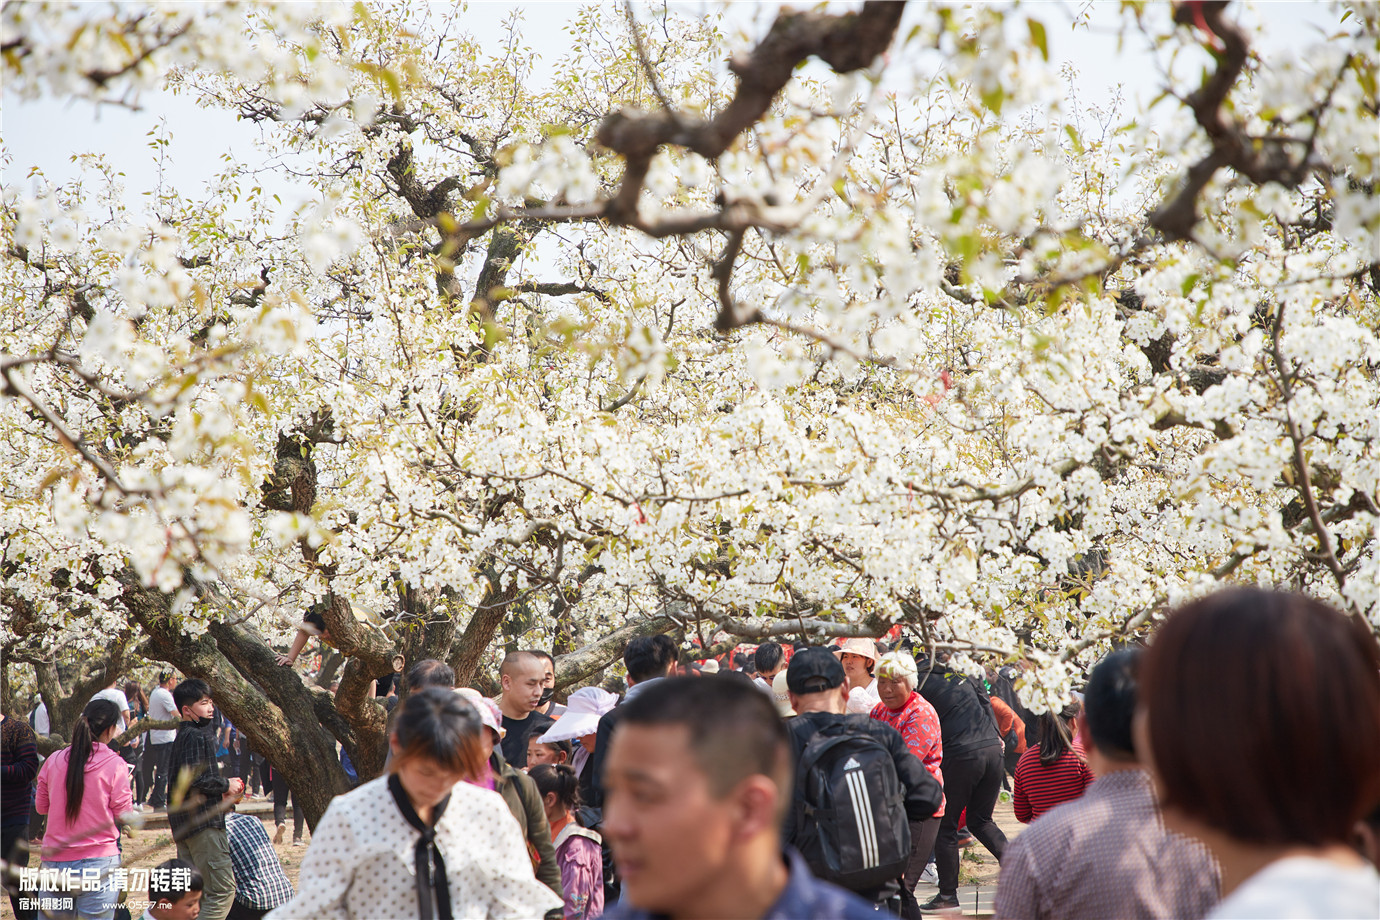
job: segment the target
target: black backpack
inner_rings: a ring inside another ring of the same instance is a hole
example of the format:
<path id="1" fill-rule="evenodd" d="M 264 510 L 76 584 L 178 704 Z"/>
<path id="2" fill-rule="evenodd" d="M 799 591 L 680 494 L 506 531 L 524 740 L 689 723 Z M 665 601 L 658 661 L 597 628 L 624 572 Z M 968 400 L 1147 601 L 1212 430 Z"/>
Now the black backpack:
<path id="1" fill-rule="evenodd" d="M 871 892 L 902 877 L 910 854 L 911 842 L 909 824 L 904 806 L 904 794 L 890 750 L 876 738 L 843 725 L 826 727 L 811 737 L 802 752 L 796 775 L 796 843 L 815 875 L 856 892 Z"/>

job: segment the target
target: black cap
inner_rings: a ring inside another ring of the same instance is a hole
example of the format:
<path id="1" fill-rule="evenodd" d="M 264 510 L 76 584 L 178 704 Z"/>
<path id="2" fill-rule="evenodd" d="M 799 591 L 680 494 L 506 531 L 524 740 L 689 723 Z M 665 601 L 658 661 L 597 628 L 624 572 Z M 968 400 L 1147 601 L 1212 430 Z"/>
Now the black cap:
<path id="1" fill-rule="evenodd" d="M 794 652 L 787 670 L 787 687 L 790 692 L 800 694 L 820 692 L 832 689 L 843 684 L 846 678 L 842 665 L 828 649 L 820 647 L 813 647 Z"/>

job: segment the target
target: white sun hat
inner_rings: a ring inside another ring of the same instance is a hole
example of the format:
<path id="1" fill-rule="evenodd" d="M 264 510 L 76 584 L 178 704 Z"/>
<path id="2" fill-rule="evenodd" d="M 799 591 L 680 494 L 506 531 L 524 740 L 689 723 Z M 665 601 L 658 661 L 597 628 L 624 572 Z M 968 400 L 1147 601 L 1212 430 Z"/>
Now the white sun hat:
<path id="1" fill-rule="evenodd" d="M 618 699 L 617 695 L 595 687 L 586 687 L 575 691 L 569 697 L 566 710 L 544 735 L 538 739 L 540 743 L 552 743 L 565 740 L 573 740 L 595 732 L 601 716 L 613 709 Z"/>
<path id="2" fill-rule="evenodd" d="M 875 663 L 878 659 L 877 644 L 874 639 L 854 637 L 848 639 L 833 651 L 839 654 L 851 653 L 867 658 Z"/>
<path id="3" fill-rule="evenodd" d="M 783 668 L 773 679 L 772 684 L 773 695 L 778 712 L 783 717 L 796 715 L 789 698 L 789 692 L 787 682 L 787 669 Z"/>

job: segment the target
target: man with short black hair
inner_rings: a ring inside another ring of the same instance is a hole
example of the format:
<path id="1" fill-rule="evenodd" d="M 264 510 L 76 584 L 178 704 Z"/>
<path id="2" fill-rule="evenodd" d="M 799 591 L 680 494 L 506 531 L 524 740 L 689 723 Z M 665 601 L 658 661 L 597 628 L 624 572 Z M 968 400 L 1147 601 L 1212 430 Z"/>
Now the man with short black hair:
<path id="1" fill-rule="evenodd" d="M 543 691 L 538 705 L 535 711 L 552 719 L 557 719 L 567 711 L 567 707 L 554 701 L 555 681 L 554 659 L 552 655 L 540 649 L 531 649 L 528 653 L 542 660 L 543 666 Z"/>
<path id="2" fill-rule="evenodd" d="M 1112 653 L 1094 668 L 1084 695 L 1085 716 L 1079 724 L 1088 763 L 1097 779 L 1080 797 L 1046 812 L 1006 848 L 994 909 L 998 918 L 1100 918 L 1105 917 L 1196 918 L 1205 916 L 1218 901 L 1219 871 L 1211 855 L 1199 843 L 1164 829 L 1151 780 L 1137 758 L 1131 729 L 1137 694 L 1135 671 L 1141 653 L 1137 648 Z"/>
<path id="3" fill-rule="evenodd" d="M 539 735 L 545 732 L 553 720 L 535 711 L 543 693 L 544 669 L 542 659 L 530 652 L 519 651 L 507 654 L 500 667 L 502 694 L 498 701 L 503 715 L 502 727 L 506 731 L 500 747 L 505 761 L 518 769 L 526 768 L 528 737 L 535 732 Z"/>
<path id="4" fill-rule="evenodd" d="M 896 848 L 901 865 L 894 878 L 856 893 L 874 904 L 890 903 L 899 909 L 901 897 L 900 879 L 909 856 L 909 823 L 923 821 L 933 816 L 943 800 L 943 789 L 908 747 L 900 734 L 892 726 L 863 715 L 846 713 L 849 687 L 844 667 L 829 649 L 809 648 L 795 653 L 786 672 L 790 703 L 797 714 L 787 725 L 797 766 L 794 798 L 783 829 L 783 839 L 808 855 L 818 849 L 819 821 L 827 820 L 824 815 L 806 816 L 803 757 L 815 736 L 857 736 L 882 746 L 890 756 L 893 770 L 903 792 L 905 846 Z M 878 820 L 876 813 L 862 816 L 859 820 Z M 884 808 L 884 803 L 873 801 L 873 809 Z"/>
<path id="5" fill-rule="evenodd" d="M 236 796 L 243 792 L 243 782 L 238 778 L 227 780 L 220 775 L 215 755 L 215 744 L 211 729 L 214 706 L 208 685 L 198 678 L 180 682 L 172 693 L 182 719 L 170 753 L 170 789 L 187 788 L 184 801 L 169 803 L 169 825 L 180 858 L 195 865 L 205 878 L 205 890 L 201 908 L 201 920 L 225 920 L 234 900 L 235 884 L 221 799 L 228 792 Z M 183 786 L 183 770 L 189 774 L 190 785 Z"/>
<path id="6" fill-rule="evenodd" d="M 440 687 L 448 689 L 455 689 L 455 673 L 449 665 L 439 659 L 423 659 L 414 663 L 406 672 L 406 682 L 408 694 L 429 687 Z"/>
<path id="7" fill-rule="evenodd" d="M 624 651 L 624 662 L 627 673 L 628 690 L 623 702 L 632 700 L 654 682 L 665 678 L 675 666 L 679 653 L 674 641 L 664 635 L 636 637 L 629 642 Z M 598 724 L 594 751 L 591 756 L 593 776 L 591 800 L 585 804 L 598 808 L 602 803 L 602 779 L 605 759 L 608 755 L 610 740 L 621 716 L 621 705 L 601 717 Z"/>
<path id="8" fill-rule="evenodd" d="M 785 670 L 786 666 L 783 648 L 779 643 L 772 641 L 767 641 L 760 644 L 754 653 L 755 665 L 757 673 L 754 683 L 766 693 L 773 694 L 772 682 L 778 672 Z"/>
<path id="9" fill-rule="evenodd" d="M 771 703 L 744 681 L 681 677 L 644 681 L 643 690 L 620 707 L 623 714 L 608 757 L 603 832 L 612 847 L 623 882 L 623 900 L 604 915 L 611 920 L 638 920 L 712 917 L 787 918 L 794 920 L 869 920 L 877 916 L 873 907 L 845 890 L 815 879 L 799 855 L 783 848 L 779 825 L 788 807 L 792 770 L 788 737 Z"/>
<path id="10" fill-rule="evenodd" d="M 167 803 L 169 754 L 177 732 L 176 728 L 167 730 L 153 730 L 147 733 L 148 743 L 144 753 L 143 769 L 145 786 L 153 788 L 148 803 L 151 810 L 165 809 Z M 173 670 L 164 670 L 158 675 L 159 686 L 150 694 L 148 716 L 152 721 L 165 721 L 179 718 L 172 693 L 178 680 Z"/>

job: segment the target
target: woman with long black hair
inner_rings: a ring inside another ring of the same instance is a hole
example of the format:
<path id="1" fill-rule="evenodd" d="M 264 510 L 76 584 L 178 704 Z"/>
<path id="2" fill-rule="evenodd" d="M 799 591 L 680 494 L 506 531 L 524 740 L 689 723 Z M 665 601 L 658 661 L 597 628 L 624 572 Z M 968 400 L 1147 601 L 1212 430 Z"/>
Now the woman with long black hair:
<path id="1" fill-rule="evenodd" d="M 1013 808 L 1016 818 L 1023 823 L 1029 823 L 1063 802 L 1078 798 L 1094 779 L 1081 751 L 1074 745 L 1075 721 L 1080 708 L 1074 702 L 1059 712 L 1045 712 L 1038 716 L 1039 746 L 1027 750 L 1018 760 L 1014 773 Z"/>
<path id="2" fill-rule="evenodd" d="M 296 896 L 268 916 L 277 920 L 312 920 L 316 918 L 396 918 L 400 920 L 454 920 L 458 918 L 533 918 L 561 905 L 560 899 L 535 879 L 518 827 L 501 796 L 467 782 L 481 776 L 484 765 L 480 741 L 481 719 L 472 706 L 451 689 L 429 688 L 407 696 L 388 739 L 392 756 L 387 774 L 333 800 L 318 826 L 302 865 Z"/>
<path id="3" fill-rule="evenodd" d="M 84 918 L 113 918 L 118 892 L 113 872 L 120 864 L 118 817 L 133 808 L 129 767 L 107 744 L 116 734 L 121 710 L 113 703 L 102 698 L 89 702 L 74 725 L 71 746 L 49 757 L 39 772 L 36 795 L 36 811 L 48 816 L 41 865 L 43 869 L 72 870 L 78 883 L 73 890 L 45 891 L 41 897 L 72 899 L 73 911 L 55 914 Z M 87 891 L 80 881 L 95 871 L 100 879 L 99 889 Z"/>

